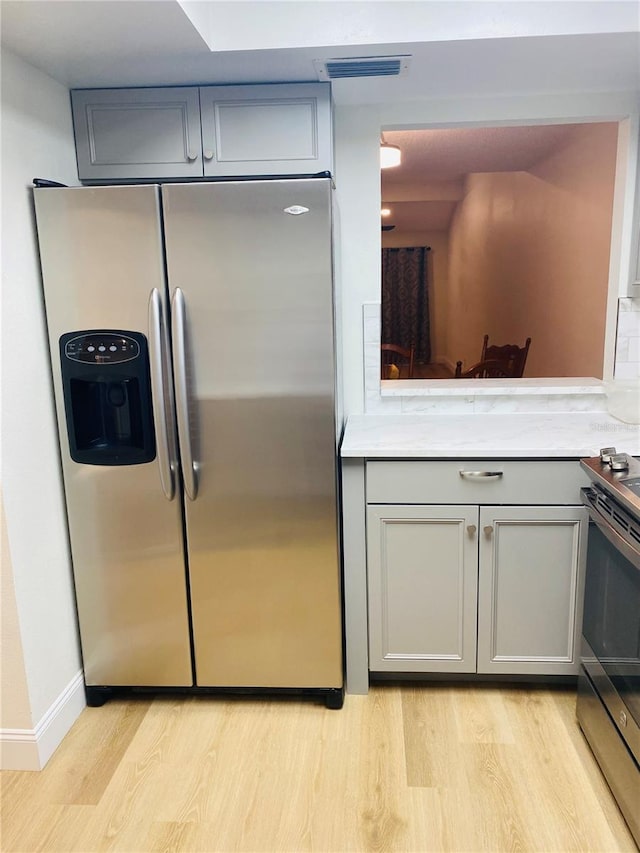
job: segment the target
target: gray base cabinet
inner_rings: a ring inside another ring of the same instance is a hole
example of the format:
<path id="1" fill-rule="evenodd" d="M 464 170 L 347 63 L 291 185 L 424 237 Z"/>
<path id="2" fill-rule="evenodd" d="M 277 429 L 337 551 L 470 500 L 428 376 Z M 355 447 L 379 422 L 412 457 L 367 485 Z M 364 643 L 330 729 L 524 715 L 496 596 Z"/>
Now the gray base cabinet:
<path id="1" fill-rule="evenodd" d="M 79 178 L 85 182 L 106 182 L 289 175 L 311 175 L 332 171 L 332 124 L 330 84 L 326 83 L 151 88 L 74 90 L 71 94 Z"/>
<path id="2" fill-rule="evenodd" d="M 390 671 L 474 672 L 476 668 L 477 543 L 478 508 L 459 506 L 425 508 L 413 506 L 370 506 L 367 510 L 369 589 L 369 657 L 371 670 Z"/>
<path id="3" fill-rule="evenodd" d="M 582 596 L 582 566 L 586 543 L 587 518 L 584 506 L 526 507 L 481 507 L 480 512 L 479 547 L 477 671 L 481 673 L 532 674 L 578 674 L 580 615 Z"/>
<path id="4" fill-rule="evenodd" d="M 562 504 L 578 498 L 581 474 L 577 463 L 464 462 L 373 462 L 367 464 L 366 495 L 369 670 L 373 672 L 490 673 L 544 675 L 574 675 L 578 672 L 587 516 L 584 506 Z M 488 505 L 463 502 L 484 495 L 496 502 Z M 430 504 L 440 493 L 456 503 L 445 505 Z M 522 505 L 511 505 L 517 494 L 523 498 Z M 540 504 L 546 494 L 550 503 Z"/>

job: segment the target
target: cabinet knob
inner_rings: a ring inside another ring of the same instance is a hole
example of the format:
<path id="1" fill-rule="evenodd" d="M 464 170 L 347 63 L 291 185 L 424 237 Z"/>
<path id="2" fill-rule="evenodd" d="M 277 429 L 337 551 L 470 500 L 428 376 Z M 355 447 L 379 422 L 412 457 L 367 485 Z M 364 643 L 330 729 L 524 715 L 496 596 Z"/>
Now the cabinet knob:
<path id="1" fill-rule="evenodd" d="M 205 160 L 210 161 L 214 159 L 214 152 L 211 150 L 204 150 L 203 155 Z"/>
<path id="2" fill-rule="evenodd" d="M 493 533 L 493 529 L 492 525 L 488 525 L 483 528 L 485 536 L 490 537 L 491 537 L 492 533 Z"/>
<path id="3" fill-rule="evenodd" d="M 473 525 L 468 525 L 466 529 L 469 536 L 471 537 L 475 536 L 477 529 L 476 525 L 471 524 Z"/>
<path id="4" fill-rule="evenodd" d="M 198 155 L 195 153 L 190 151 L 187 153 L 187 157 L 188 161 L 192 162 L 198 159 Z"/>

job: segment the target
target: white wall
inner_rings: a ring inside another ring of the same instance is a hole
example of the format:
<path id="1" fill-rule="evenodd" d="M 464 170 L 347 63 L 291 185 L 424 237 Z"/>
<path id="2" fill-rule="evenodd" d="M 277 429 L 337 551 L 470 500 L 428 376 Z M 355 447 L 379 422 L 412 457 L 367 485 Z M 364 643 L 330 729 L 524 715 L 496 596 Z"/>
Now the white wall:
<path id="1" fill-rule="evenodd" d="M 5 567 L 8 587 L 14 587 L 17 619 L 11 644 L 22 649 L 30 715 L 27 719 L 24 695 L 12 685 L 3 685 L 3 724 L 26 731 L 35 729 L 78 675 L 80 669 L 72 581 L 50 377 L 35 229 L 30 188 L 33 177 L 46 177 L 66 183 L 77 183 L 68 89 L 5 50 L 2 55 L 2 398 L 2 483 L 10 559 Z"/>
<path id="2" fill-rule="evenodd" d="M 381 129 L 457 126 L 472 124 L 519 124 L 602 119 L 619 120 L 630 115 L 634 117 L 634 133 L 633 146 L 637 146 L 637 96 L 632 93 L 567 94 L 514 98 L 433 99 L 404 103 L 390 103 L 356 107 L 338 107 L 335 114 L 336 190 L 341 212 L 342 275 L 344 340 L 343 350 L 345 409 L 347 414 L 364 412 L 363 328 L 362 303 L 380 301 L 380 187 L 378 148 Z M 623 220 L 612 240 L 612 254 L 629 256 L 634 187 L 628 186 Z M 609 323 L 615 330 L 617 297 L 627 294 L 628 266 L 622 265 L 616 280 L 610 282 Z M 630 154 L 637 157 L 637 147 Z"/>

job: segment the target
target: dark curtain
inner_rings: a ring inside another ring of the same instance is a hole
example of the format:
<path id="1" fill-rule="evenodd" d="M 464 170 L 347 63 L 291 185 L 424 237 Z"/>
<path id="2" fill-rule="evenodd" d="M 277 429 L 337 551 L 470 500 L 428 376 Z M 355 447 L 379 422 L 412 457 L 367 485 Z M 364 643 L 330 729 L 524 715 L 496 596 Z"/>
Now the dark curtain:
<path id="1" fill-rule="evenodd" d="M 428 267 L 427 262 L 429 249 L 426 247 L 382 248 L 382 329 L 381 342 L 397 344 L 406 347 L 415 346 L 415 358 L 417 363 L 429 363 L 431 356 L 428 287 Z"/>

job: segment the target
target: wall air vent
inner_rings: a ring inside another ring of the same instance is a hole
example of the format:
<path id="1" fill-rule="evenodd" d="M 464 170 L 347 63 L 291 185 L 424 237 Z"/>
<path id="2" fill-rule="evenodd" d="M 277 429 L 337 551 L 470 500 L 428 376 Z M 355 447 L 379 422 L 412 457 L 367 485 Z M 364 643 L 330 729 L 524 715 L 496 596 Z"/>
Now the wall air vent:
<path id="1" fill-rule="evenodd" d="M 347 78 L 388 76 L 403 76 L 407 74 L 411 58 L 410 54 L 400 56 L 380 56 L 350 57 L 321 60 L 314 60 L 314 65 L 319 79 L 323 81 Z"/>

